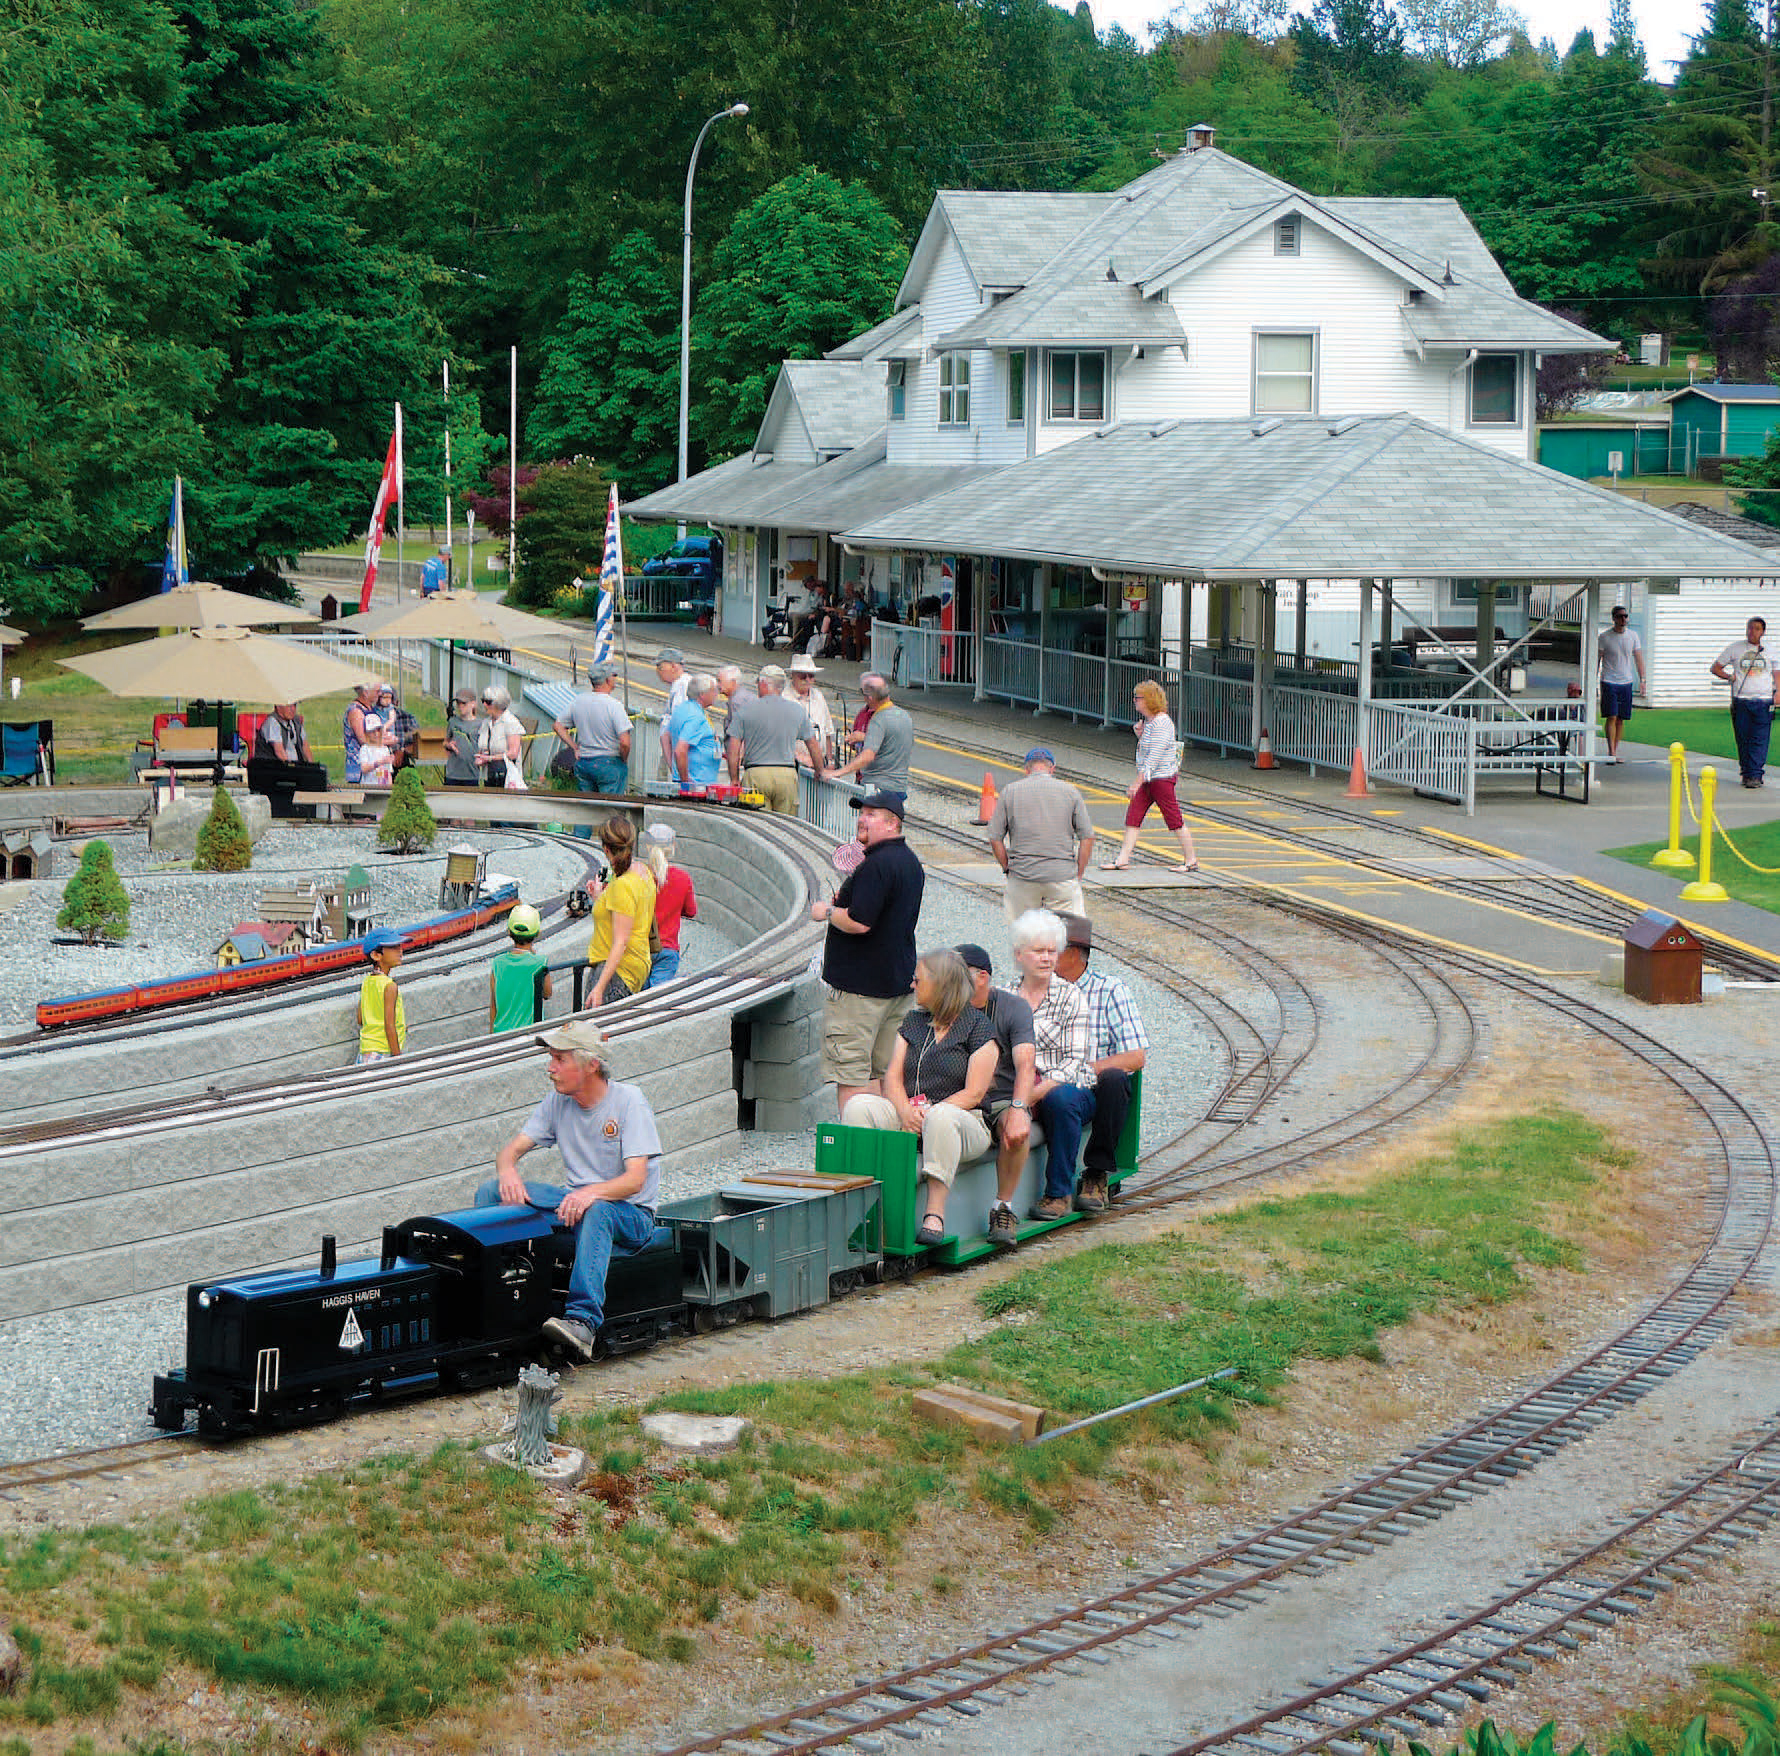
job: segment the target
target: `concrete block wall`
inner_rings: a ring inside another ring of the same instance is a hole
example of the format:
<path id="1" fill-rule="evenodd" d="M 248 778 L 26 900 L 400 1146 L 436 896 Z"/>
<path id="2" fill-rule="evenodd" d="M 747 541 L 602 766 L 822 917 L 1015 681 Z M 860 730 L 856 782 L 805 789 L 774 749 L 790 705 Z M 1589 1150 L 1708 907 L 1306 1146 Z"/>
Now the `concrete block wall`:
<path id="1" fill-rule="evenodd" d="M 547 1087 L 542 1051 L 499 1057 L 486 1052 L 486 974 L 481 966 L 410 991 L 411 1037 L 455 1050 L 265 1099 L 220 1103 L 215 1116 L 158 1127 L 124 1140 L 99 1136 L 0 1149 L 0 1322 L 310 1258 L 327 1232 L 348 1252 L 374 1247 L 384 1225 L 465 1204 Z M 620 1077 L 640 1085 L 659 1118 L 664 1148 L 664 1200 L 707 1186 L 750 1108 L 756 1128 L 804 1128 L 829 1109 L 819 1065 L 821 986 L 803 977 L 792 992 L 752 1006 L 642 1027 L 619 1038 Z M 37 1058 L 61 1069 L 61 1103 L 85 1111 L 212 1084 L 340 1069 L 349 1058 L 352 1006 L 338 997 L 232 1024 L 163 1029 L 141 1044 L 68 1045 Z M 806 908 L 805 882 L 784 850 L 727 814 L 679 814 L 679 855 L 701 890 L 700 926 L 746 943 Z M 799 977 L 817 935 L 812 929 L 788 956 Z M 541 1148 L 530 1163 L 548 1176 L 559 1161 Z M 706 918 L 705 883 L 723 895 Z M 53 1081 L 38 1068 L 40 1108 Z M 130 1084 L 133 1077 L 157 1081 L 159 1092 Z"/>

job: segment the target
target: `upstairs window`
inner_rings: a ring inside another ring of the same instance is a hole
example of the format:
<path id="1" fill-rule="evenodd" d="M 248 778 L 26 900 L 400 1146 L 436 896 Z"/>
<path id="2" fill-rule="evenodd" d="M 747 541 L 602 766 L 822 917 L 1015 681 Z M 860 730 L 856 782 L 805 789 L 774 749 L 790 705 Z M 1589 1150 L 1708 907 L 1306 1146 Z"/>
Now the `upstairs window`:
<path id="1" fill-rule="evenodd" d="M 899 359 L 887 360 L 887 412 L 889 421 L 904 420 L 906 408 L 906 361 Z"/>
<path id="2" fill-rule="evenodd" d="M 1275 254 L 1281 256 L 1295 256 L 1299 254 L 1300 234 L 1300 220 L 1294 216 L 1276 221 L 1275 236 Z"/>
<path id="3" fill-rule="evenodd" d="M 941 353 L 939 361 L 938 422 L 940 426 L 968 426 L 970 421 L 970 356 L 967 352 Z"/>
<path id="4" fill-rule="evenodd" d="M 1008 373 L 1006 415 L 1007 423 L 1011 426 L 1023 425 L 1025 420 L 1026 376 L 1026 353 L 1022 350 L 1011 350 L 1008 355 Z"/>
<path id="5" fill-rule="evenodd" d="M 1518 358 L 1511 354 L 1481 355 L 1472 365 L 1470 376 L 1470 425 L 1517 425 Z"/>
<path id="6" fill-rule="evenodd" d="M 1076 421 L 1097 423 L 1106 420 L 1106 355 L 1102 353 L 1056 353 L 1050 355 L 1048 420 L 1055 422 Z"/>
<path id="7" fill-rule="evenodd" d="M 1253 411 L 1257 413 L 1315 412 L 1317 402 L 1317 337 L 1315 332 L 1267 332 L 1255 334 Z"/>

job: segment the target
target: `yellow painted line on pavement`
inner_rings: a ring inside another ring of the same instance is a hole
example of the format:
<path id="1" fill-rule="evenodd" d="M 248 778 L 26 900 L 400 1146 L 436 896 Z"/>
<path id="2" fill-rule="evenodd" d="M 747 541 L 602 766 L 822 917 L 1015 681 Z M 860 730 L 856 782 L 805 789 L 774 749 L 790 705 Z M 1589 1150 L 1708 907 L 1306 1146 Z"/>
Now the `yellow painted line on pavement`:
<path id="1" fill-rule="evenodd" d="M 1780 966 L 1780 957 L 1768 948 L 1752 944 L 1695 920 L 1676 915 L 1676 920 L 1709 941 L 1714 941 Z M 1572 883 L 1643 912 L 1655 906 L 1643 900 L 1618 891 L 1597 881 L 1572 874 Z"/>
<path id="2" fill-rule="evenodd" d="M 1430 826 L 1426 832 L 1432 835 L 1481 852 L 1496 858 L 1513 861 L 1524 861 L 1527 855 L 1503 849 L 1479 840 L 1437 827 Z"/>

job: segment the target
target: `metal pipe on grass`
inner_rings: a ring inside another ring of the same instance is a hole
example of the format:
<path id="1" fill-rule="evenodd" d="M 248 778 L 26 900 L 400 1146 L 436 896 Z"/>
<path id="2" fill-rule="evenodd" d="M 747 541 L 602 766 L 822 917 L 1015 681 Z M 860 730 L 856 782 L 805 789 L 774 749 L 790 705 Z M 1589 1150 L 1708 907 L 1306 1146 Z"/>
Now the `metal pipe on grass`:
<path id="1" fill-rule="evenodd" d="M 1191 1381 L 1162 1392 L 1130 1402 L 1051 1430 L 1027 1441 L 1027 1447 L 1037 1446 L 1127 1414 L 1164 1403 L 1216 1382 L 1236 1376 L 1237 1367 L 1226 1367 L 1212 1374 Z"/>

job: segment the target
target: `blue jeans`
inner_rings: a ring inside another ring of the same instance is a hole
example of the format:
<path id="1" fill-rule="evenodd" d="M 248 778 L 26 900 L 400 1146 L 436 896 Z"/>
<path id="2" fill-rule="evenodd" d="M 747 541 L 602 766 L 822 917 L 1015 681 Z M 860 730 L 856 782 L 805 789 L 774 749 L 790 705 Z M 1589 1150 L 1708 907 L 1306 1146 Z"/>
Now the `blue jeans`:
<path id="1" fill-rule="evenodd" d="M 678 949 L 664 947 L 653 955 L 650 971 L 645 984 L 645 990 L 657 987 L 673 979 L 677 974 L 682 955 Z"/>
<path id="2" fill-rule="evenodd" d="M 612 1253 L 631 1254 L 647 1248 L 657 1227 L 651 1211 L 628 1201 L 595 1200 L 574 1228 L 576 1245 L 567 1301 L 567 1315 L 597 1332 L 603 1320 L 605 1287 Z M 567 1192 L 562 1186 L 526 1181 L 527 1200 L 539 1210 L 554 1212 Z M 473 1203 L 477 1206 L 501 1205 L 498 1179 L 493 1177 L 479 1186 Z"/>
<path id="3" fill-rule="evenodd" d="M 1092 1090 L 1071 1085 L 1059 1085 L 1033 1105 L 1033 1115 L 1043 1130 L 1046 1147 L 1045 1195 L 1047 1199 L 1072 1197 L 1074 1191 L 1077 1158 L 1084 1129 L 1094 1115 L 1094 1094 Z"/>
<path id="4" fill-rule="evenodd" d="M 617 795 L 623 793 L 628 783 L 628 763 L 623 757 L 577 757 L 574 772 L 578 791 L 583 794 Z M 580 839 L 592 839 L 592 827 L 586 824 L 575 827 L 574 836 Z"/>
<path id="5" fill-rule="evenodd" d="M 1731 705 L 1732 721 L 1742 776 L 1746 779 L 1762 780 L 1764 773 L 1771 734 L 1772 704 L 1770 700 L 1753 700 L 1734 698 Z"/>

